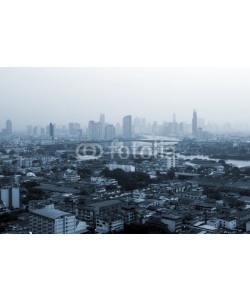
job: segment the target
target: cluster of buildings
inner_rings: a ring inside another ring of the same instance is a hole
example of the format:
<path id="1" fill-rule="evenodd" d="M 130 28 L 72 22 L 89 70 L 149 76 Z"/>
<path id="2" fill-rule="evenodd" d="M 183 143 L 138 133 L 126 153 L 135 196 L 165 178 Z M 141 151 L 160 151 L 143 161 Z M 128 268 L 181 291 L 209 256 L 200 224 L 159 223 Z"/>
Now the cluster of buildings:
<path id="1" fill-rule="evenodd" d="M 0 179 L 0 227 L 4 228 L 5 233 L 60 234 L 113 233 L 122 233 L 132 226 L 144 226 L 153 232 L 180 233 L 238 233 L 250 231 L 250 198 L 242 197 L 238 194 L 222 193 L 220 200 L 211 199 L 204 192 L 204 186 L 199 180 L 200 173 L 187 171 L 191 167 L 195 170 L 201 168 L 211 171 L 223 172 L 224 165 L 212 161 L 200 160 L 187 161 L 178 158 L 175 153 L 169 153 L 168 157 L 158 157 L 154 159 L 136 162 L 132 161 L 119 161 L 109 160 L 105 157 L 98 160 L 82 162 L 76 161 L 71 150 L 56 150 L 53 155 L 46 153 L 40 154 L 42 147 L 33 149 L 34 153 L 22 151 L 22 157 L 18 153 L 0 154 L 0 166 L 3 174 Z M 148 174 L 152 180 L 149 184 L 142 188 L 125 191 L 116 178 L 107 178 L 101 172 L 107 168 L 111 171 L 119 169 L 126 173 L 131 174 L 136 172 Z M 232 198 L 246 203 L 245 209 L 232 209 L 227 204 L 227 200 Z M 170 170 L 175 170 L 174 178 L 167 177 Z M 2 222 L 7 215 L 12 216 L 10 220 Z"/>
<path id="2" fill-rule="evenodd" d="M 173 120 L 170 122 L 164 122 L 163 124 L 159 124 L 156 122 L 150 123 L 144 118 L 140 118 L 136 117 L 134 118 L 130 115 L 124 117 L 121 125 L 120 123 L 112 124 L 106 122 L 105 114 L 100 115 L 99 121 L 90 120 L 85 128 L 80 123 L 74 122 L 70 122 L 68 126 L 62 125 L 57 125 L 52 122 L 45 127 L 37 125 L 33 126 L 29 124 L 26 128 L 26 132 L 22 136 L 37 138 L 41 139 L 41 145 L 48 145 L 54 143 L 55 139 L 58 139 L 67 137 L 73 140 L 80 140 L 84 139 L 97 141 L 102 140 L 113 140 L 116 138 L 131 139 L 136 136 L 146 135 L 157 136 L 177 137 L 181 138 L 187 136 L 202 140 L 210 135 L 203 129 L 206 128 L 204 120 L 197 117 L 197 113 L 195 110 L 193 114 L 192 125 L 184 122 L 177 122 L 175 114 L 173 116 Z M 2 130 L 2 134 L 0 137 L 5 138 L 13 136 L 12 121 L 7 119 L 5 128 Z"/>
<path id="3" fill-rule="evenodd" d="M 68 128 L 60 128 L 51 122 L 45 130 L 31 127 L 30 136 L 13 135 L 11 121 L 6 121 L 6 128 L 0 138 L 0 232 L 7 233 L 61 234 L 112 233 L 120 233 L 135 228 L 144 227 L 151 233 L 244 233 L 250 231 L 250 199 L 247 195 L 250 185 L 250 177 L 247 170 L 242 171 L 219 160 L 203 159 L 184 159 L 179 153 L 199 154 L 209 148 L 210 154 L 219 152 L 223 149 L 229 149 L 224 142 L 218 141 L 215 147 L 213 142 L 202 142 L 206 134 L 201 128 L 201 122 L 194 110 L 192 124 L 187 129 L 173 117 L 173 121 L 159 126 L 155 123 L 150 127 L 145 119 L 124 117 L 122 126 L 106 123 L 104 113 L 98 122 L 90 121 L 85 133 L 79 123 L 70 123 Z M 140 144 L 136 158 L 131 155 L 121 156 L 119 152 L 111 153 L 109 146 L 104 147 L 104 152 L 96 159 L 77 160 L 76 149 L 82 137 L 89 141 L 113 141 L 119 135 L 122 139 L 117 141 L 117 145 L 121 143 L 133 153 L 134 144 Z M 133 139 L 134 135 L 150 132 L 156 134 L 163 133 L 168 136 L 180 136 L 186 129 L 190 137 L 175 145 L 163 144 L 163 153 L 154 145 L 154 155 L 143 157 L 141 150 L 144 139 Z M 232 150 L 247 155 L 249 151 L 240 142 L 231 146 Z M 216 190 L 227 187 L 227 191 L 217 192 L 216 197 L 207 192 L 208 188 Z M 126 186 L 121 178 L 129 182 Z M 34 130 L 39 131 L 34 138 Z"/>

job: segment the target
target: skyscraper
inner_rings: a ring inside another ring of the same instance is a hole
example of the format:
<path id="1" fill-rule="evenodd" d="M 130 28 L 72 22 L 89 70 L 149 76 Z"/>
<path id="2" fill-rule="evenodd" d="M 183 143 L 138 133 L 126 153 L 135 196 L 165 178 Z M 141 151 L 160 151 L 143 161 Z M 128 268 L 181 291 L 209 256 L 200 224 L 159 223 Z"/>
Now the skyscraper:
<path id="1" fill-rule="evenodd" d="M 109 140 L 113 140 L 115 137 L 115 126 L 111 124 L 108 124 L 105 129 L 105 139 Z"/>
<path id="2" fill-rule="evenodd" d="M 6 123 L 6 133 L 7 135 L 11 135 L 12 133 L 12 124 L 11 120 L 7 120 Z"/>
<path id="3" fill-rule="evenodd" d="M 103 127 L 101 123 L 100 122 L 90 121 L 89 120 L 88 129 L 88 136 L 90 140 L 99 140 L 103 139 Z"/>
<path id="4" fill-rule="evenodd" d="M 195 109 L 193 112 L 192 126 L 192 130 L 193 138 L 197 138 L 198 130 L 198 122 L 197 113 Z"/>
<path id="5" fill-rule="evenodd" d="M 101 124 L 101 128 L 102 132 L 101 139 L 104 139 L 105 137 L 105 126 L 106 128 L 105 119 L 105 114 L 101 113 L 103 114 L 100 114 L 100 122 L 99 123 Z"/>
<path id="6" fill-rule="evenodd" d="M 105 114 L 101 113 L 103 114 L 100 114 L 100 123 L 105 124 Z"/>
<path id="7" fill-rule="evenodd" d="M 71 136 L 76 136 L 78 131 L 81 130 L 81 125 L 78 123 L 69 123 L 68 127 L 69 133 Z"/>
<path id="8" fill-rule="evenodd" d="M 130 116 L 125 116 L 123 119 L 123 137 L 127 139 L 131 139 L 132 137 L 132 116 L 128 115 Z"/>
<path id="9" fill-rule="evenodd" d="M 51 123 L 49 125 L 49 134 L 52 139 L 52 141 L 54 141 L 55 135 L 55 124 Z"/>

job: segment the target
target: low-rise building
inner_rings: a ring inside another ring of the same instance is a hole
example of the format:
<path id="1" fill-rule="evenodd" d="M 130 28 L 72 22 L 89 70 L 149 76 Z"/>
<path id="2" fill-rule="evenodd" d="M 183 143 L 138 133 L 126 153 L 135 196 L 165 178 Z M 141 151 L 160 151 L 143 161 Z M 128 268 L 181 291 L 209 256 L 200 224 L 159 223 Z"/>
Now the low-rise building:
<path id="1" fill-rule="evenodd" d="M 122 217 L 118 215 L 102 215 L 97 217 L 96 218 L 96 225 L 95 232 L 98 233 L 111 233 L 120 232 L 124 230 L 124 221 Z"/>
<path id="2" fill-rule="evenodd" d="M 136 171 L 135 166 L 131 165 L 119 164 L 114 163 L 112 164 L 108 164 L 107 166 L 110 171 L 117 170 L 115 169 L 120 169 L 126 172 L 134 172 Z"/>
<path id="3" fill-rule="evenodd" d="M 227 229 L 232 230 L 236 229 L 237 223 L 236 219 L 230 218 L 223 218 L 221 219 L 220 220 L 220 226 Z"/>
<path id="4" fill-rule="evenodd" d="M 29 220 L 29 224 L 30 230 L 33 234 L 76 234 L 76 217 L 73 215 L 53 208 L 53 204 L 52 206 L 47 207 L 30 212 Z"/>
<path id="5" fill-rule="evenodd" d="M 181 229 L 182 223 L 182 217 L 180 216 L 169 214 L 164 214 L 161 216 L 161 220 L 164 224 L 168 225 L 168 230 L 172 233 L 174 233 Z"/>

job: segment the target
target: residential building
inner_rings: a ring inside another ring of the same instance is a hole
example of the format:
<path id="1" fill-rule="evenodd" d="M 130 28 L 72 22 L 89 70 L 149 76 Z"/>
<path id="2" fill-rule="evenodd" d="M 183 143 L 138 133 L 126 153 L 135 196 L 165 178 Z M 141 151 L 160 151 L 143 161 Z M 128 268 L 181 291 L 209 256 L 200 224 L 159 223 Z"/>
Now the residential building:
<path id="1" fill-rule="evenodd" d="M 134 172 L 136 171 L 135 166 L 131 165 L 126 165 L 122 164 L 124 165 L 113 163 L 112 164 L 108 164 L 107 166 L 110 171 L 112 171 L 116 169 L 121 169 L 126 172 Z"/>
<path id="2" fill-rule="evenodd" d="M 44 208 L 35 210 L 30 212 L 29 220 L 29 224 L 30 230 L 33 234 L 76 234 L 76 229 L 77 223 L 76 218 L 73 214 L 65 212 L 55 209 L 53 205 L 51 205 Z M 82 227 L 79 229 L 83 229 Z"/>
<path id="3" fill-rule="evenodd" d="M 124 231 L 124 222 L 123 218 L 119 215 L 101 215 L 96 217 L 96 225 L 95 232 L 98 233 L 110 233 L 121 232 L 123 229 Z"/>
<path id="4" fill-rule="evenodd" d="M 163 214 L 161 217 L 161 221 L 166 225 L 168 225 L 168 230 L 172 233 L 174 233 L 181 229 L 182 223 L 182 217 L 176 215 L 168 214 Z"/>
<path id="5" fill-rule="evenodd" d="M 227 229 L 232 230 L 236 229 L 237 223 L 236 219 L 232 218 L 223 218 L 221 219 L 220 220 L 220 226 Z"/>
<path id="6" fill-rule="evenodd" d="M 19 208 L 20 208 L 20 188 L 17 186 L 12 187 L 6 186 L 7 187 L 2 187 L 0 190 L 0 199 L 3 203 L 6 208 L 14 209 Z"/>

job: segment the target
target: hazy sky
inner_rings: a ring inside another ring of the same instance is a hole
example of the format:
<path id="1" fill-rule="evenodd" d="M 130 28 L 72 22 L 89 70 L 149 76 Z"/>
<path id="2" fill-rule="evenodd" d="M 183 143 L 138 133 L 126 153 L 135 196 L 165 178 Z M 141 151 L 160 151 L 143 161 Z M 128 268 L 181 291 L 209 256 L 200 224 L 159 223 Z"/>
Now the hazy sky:
<path id="1" fill-rule="evenodd" d="M 250 123 L 250 69 L 198 69 L 144 68 L 0 68 L 0 127 L 3 127 L 7 118 L 12 120 L 14 129 L 23 128 L 29 124 L 47 125 L 51 121 L 59 125 L 74 121 L 85 125 L 91 119 L 98 120 L 101 112 L 105 113 L 107 122 L 121 122 L 123 116 L 129 114 L 140 117 L 144 117 L 151 121 L 170 121 L 174 112 L 178 121 L 191 122 L 193 109 L 196 109 L 200 118 L 205 118 L 206 122 L 213 121 L 221 123 L 225 122 L 238 123 Z"/>

